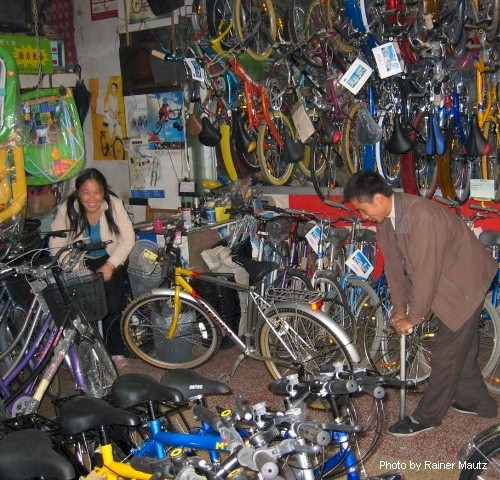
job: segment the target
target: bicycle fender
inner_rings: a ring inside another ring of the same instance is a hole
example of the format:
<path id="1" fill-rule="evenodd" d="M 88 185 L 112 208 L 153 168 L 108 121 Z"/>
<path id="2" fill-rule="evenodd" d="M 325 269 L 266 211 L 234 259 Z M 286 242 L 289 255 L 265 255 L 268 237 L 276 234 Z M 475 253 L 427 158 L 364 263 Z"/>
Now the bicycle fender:
<path id="1" fill-rule="evenodd" d="M 232 158 L 231 154 L 230 139 L 230 126 L 226 124 L 222 124 L 220 127 L 221 137 L 220 146 L 223 159 L 226 170 L 231 181 L 235 181 L 238 177 Z"/>
<path id="2" fill-rule="evenodd" d="M 361 358 L 357 348 L 345 331 L 325 313 L 319 310 L 313 311 L 306 306 L 292 302 L 280 302 L 275 305 L 282 307 L 303 312 L 306 314 L 316 316 L 320 321 L 326 325 L 335 333 L 342 345 L 347 351 L 353 362 L 357 363 L 361 363 Z M 271 311 L 274 307 L 272 305 L 268 311 Z"/>

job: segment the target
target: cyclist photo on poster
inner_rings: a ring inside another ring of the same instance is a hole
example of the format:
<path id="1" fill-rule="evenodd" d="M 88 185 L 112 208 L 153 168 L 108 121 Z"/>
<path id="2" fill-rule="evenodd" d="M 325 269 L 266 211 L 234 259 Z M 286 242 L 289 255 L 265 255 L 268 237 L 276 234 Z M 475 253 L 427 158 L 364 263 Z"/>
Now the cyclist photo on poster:
<path id="1" fill-rule="evenodd" d="M 89 79 L 89 89 L 91 93 L 91 103 L 94 156 L 96 160 L 126 160 L 126 153 L 123 140 L 126 136 L 125 117 L 124 103 L 122 93 L 122 81 L 120 76 L 110 76 L 106 82 L 99 79 Z"/>

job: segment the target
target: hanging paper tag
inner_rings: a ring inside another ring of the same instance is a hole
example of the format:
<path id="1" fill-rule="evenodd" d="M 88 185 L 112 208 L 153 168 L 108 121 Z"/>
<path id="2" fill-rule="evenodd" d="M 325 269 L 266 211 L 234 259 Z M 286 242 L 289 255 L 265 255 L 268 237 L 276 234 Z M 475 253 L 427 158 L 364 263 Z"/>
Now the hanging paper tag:
<path id="1" fill-rule="evenodd" d="M 341 85 L 342 85 L 355 95 L 356 95 L 366 82 L 372 73 L 373 69 L 359 58 L 357 58 L 344 74 L 339 81 Z"/>
<path id="2" fill-rule="evenodd" d="M 382 79 L 395 75 L 402 72 L 402 68 L 394 45 L 391 41 L 382 45 L 376 47 L 372 49 L 373 54 L 376 62 L 379 75 Z"/>
<path id="3" fill-rule="evenodd" d="M 365 279 L 369 277 L 374 268 L 372 264 L 359 248 L 345 261 L 346 265 L 357 275 Z"/>

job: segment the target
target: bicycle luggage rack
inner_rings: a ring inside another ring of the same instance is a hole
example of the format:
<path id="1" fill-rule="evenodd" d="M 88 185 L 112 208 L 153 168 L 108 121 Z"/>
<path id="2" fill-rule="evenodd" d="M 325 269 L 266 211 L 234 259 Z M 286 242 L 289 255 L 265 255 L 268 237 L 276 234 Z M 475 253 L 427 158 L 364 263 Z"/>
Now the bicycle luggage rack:
<path id="1" fill-rule="evenodd" d="M 265 297 L 266 300 L 276 302 L 287 302 L 291 301 L 293 302 L 308 303 L 316 301 L 321 299 L 323 295 L 321 292 L 316 291 L 304 290 L 300 290 L 280 288 L 276 288 L 270 287 Z"/>

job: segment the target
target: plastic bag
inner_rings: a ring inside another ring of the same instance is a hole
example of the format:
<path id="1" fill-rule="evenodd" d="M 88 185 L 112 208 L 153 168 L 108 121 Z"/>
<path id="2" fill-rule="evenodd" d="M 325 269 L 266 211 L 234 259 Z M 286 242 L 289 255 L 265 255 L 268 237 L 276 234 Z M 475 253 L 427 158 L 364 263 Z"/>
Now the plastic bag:
<path id="1" fill-rule="evenodd" d="M 355 132 L 355 137 L 357 145 L 370 145 L 379 142 L 382 138 L 382 129 L 373 118 L 370 114 L 367 108 L 363 106 L 358 110 Z"/>

